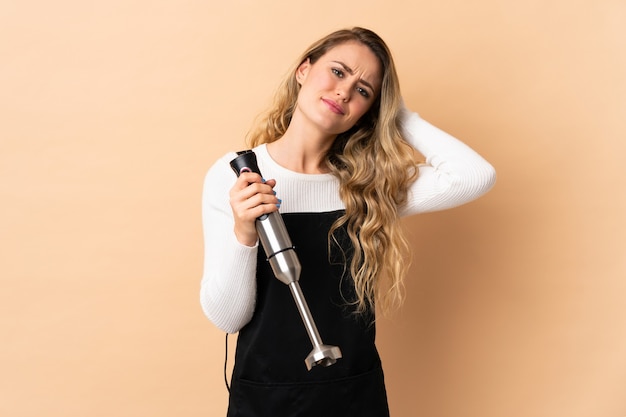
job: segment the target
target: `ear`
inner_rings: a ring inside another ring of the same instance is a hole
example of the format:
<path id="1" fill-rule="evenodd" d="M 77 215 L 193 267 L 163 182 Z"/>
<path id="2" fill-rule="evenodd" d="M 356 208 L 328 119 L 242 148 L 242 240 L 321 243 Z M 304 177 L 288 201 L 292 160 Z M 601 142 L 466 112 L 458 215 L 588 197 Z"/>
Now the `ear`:
<path id="1" fill-rule="evenodd" d="M 297 82 L 301 85 L 304 81 L 306 78 L 311 67 L 310 58 L 307 58 L 297 69 L 295 74 Z"/>

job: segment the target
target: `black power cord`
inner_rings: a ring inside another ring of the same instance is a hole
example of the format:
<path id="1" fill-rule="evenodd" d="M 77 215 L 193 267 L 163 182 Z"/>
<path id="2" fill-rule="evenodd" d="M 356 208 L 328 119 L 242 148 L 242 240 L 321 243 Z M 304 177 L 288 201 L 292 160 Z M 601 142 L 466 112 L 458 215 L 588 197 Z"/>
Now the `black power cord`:
<path id="1" fill-rule="evenodd" d="M 227 372 L 228 354 L 228 338 L 229 334 L 227 333 L 226 332 L 225 345 L 225 355 L 224 374 L 224 379 L 226 387 L 229 393 L 230 393 L 230 387 L 227 376 Z"/>

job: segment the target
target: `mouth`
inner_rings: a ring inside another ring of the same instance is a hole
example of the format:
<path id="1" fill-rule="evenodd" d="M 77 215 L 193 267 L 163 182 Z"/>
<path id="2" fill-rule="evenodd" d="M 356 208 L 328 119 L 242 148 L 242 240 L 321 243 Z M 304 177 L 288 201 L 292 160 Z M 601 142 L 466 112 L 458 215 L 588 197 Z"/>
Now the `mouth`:
<path id="1" fill-rule="evenodd" d="M 333 113 L 341 115 L 344 115 L 345 113 L 342 107 L 335 102 L 335 101 L 323 98 L 322 99 L 322 100 Z"/>

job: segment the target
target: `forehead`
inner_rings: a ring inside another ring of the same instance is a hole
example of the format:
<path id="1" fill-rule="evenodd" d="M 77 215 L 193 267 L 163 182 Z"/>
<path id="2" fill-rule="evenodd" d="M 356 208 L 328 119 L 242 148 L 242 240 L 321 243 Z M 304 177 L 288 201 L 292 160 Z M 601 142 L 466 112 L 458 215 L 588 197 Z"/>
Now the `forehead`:
<path id="1" fill-rule="evenodd" d="M 358 42 L 350 41 L 336 46 L 327 51 L 320 59 L 320 61 L 333 62 L 340 62 L 344 64 L 354 71 L 354 74 L 367 81 L 379 89 L 382 78 L 382 68 L 379 60 L 373 52 L 365 45 Z"/>

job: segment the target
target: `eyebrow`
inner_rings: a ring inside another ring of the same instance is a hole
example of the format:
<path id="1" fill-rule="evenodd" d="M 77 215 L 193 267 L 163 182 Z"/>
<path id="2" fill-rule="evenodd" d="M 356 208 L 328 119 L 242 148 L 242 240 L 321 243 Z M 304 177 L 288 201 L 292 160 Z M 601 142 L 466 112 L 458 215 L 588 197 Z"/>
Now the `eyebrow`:
<path id="1" fill-rule="evenodd" d="M 340 61 L 331 61 L 338 64 L 342 66 L 346 72 L 347 72 L 351 75 L 354 75 L 354 71 L 348 66 L 344 63 Z M 374 92 L 376 91 L 370 83 L 362 78 L 360 78 L 359 81 L 369 88 Z"/>

